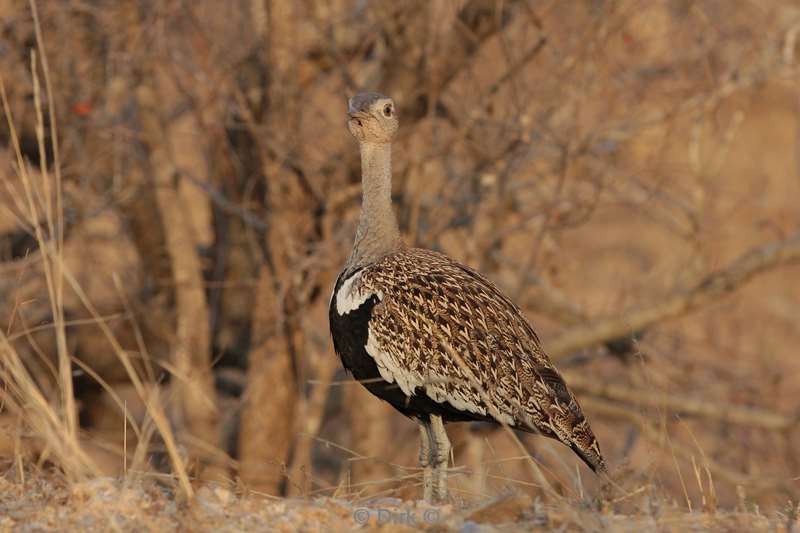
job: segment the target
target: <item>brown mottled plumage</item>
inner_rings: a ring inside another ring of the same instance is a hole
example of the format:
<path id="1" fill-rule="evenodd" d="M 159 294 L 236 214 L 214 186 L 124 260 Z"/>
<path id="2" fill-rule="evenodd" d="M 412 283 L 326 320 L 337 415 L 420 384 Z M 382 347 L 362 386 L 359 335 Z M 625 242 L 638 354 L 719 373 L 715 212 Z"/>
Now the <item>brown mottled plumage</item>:
<path id="1" fill-rule="evenodd" d="M 381 294 L 380 302 L 373 310 L 369 331 L 379 348 L 377 365 L 382 378 L 396 384 L 408 397 L 418 390 L 439 403 L 447 403 L 460 410 L 474 414 L 476 420 L 490 419 L 523 430 L 537 432 L 560 441 L 569 446 L 595 471 L 606 470 L 597 441 L 576 400 L 543 350 L 537 336 L 518 308 L 482 275 L 438 252 L 413 248 L 404 248 L 382 258 L 360 271 L 350 293 Z"/>
<path id="2" fill-rule="evenodd" d="M 443 423 L 451 421 L 491 421 L 554 438 L 566 444 L 595 472 L 604 472 L 606 468 L 596 439 L 577 402 L 541 347 L 540 341 L 518 308 L 482 275 L 440 253 L 403 246 L 391 206 L 391 142 L 399 124 L 392 100 L 375 92 L 354 96 L 348 104 L 348 127 L 359 143 L 362 161 L 363 208 L 352 254 L 337 280 L 330 303 L 329 318 L 335 349 L 345 366 L 366 388 L 406 415 L 419 420 L 422 440 L 420 462 L 425 468 L 425 497 L 429 500 L 446 499 L 446 468 L 450 447 Z"/>

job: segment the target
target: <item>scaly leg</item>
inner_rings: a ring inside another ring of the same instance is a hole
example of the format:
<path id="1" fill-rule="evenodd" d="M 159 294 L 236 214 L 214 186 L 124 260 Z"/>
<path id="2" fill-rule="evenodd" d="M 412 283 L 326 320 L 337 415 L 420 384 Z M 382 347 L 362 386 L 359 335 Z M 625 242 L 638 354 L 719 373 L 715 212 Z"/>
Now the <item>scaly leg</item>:
<path id="1" fill-rule="evenodd" d="M 451 450 L 451 444 L 448 437 L 441 416 L 430 416 L 433 448 L 431 456 L 434 470 L 433 475 L 433 487 L 432 500 L 438 502 L 442 502 L 446 500 L 448 495 L 447 484 L 447 468 Z"/>
<path id="2" fill-rule="evenodd" d="M 419 421 L 420 437 L 420 444 L 419 461 L 420 465 L 423 469 L 423 497 L 426 502 L 432 502 L 433 498 L 433 490 L 434 486 L 432 453 L 433 441 L 433 435 L 431 426 L 429 422 Z"/>

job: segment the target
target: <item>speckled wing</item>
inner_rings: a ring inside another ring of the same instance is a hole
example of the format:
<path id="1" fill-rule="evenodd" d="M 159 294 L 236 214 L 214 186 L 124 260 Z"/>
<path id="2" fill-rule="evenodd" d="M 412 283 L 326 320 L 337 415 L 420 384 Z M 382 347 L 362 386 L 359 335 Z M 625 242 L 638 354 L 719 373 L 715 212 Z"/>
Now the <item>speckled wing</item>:
<path id="1" fill-rule="evenodd" d="M 474 415 L 474 419 L 492 419 L 519 429 L 538 432 L 569 445 L 595 471 L 606 470 L 597 441 L 576 400 L 542 349 L 539 340 L 519 309 L 489 281 L 476 272 L 439 253 L 421 249 L 404 249 L 383 258 L 359 272 L 356 295 L 380 295 L 369 320 L 366 351 L 375 361 L 382 379 L 399 387 L 408 398 L 423 392 L 432 400 L 456 411 Z M 342 301 L 343 310 L 355 305 L 366 296 L 359 296 L 351 302 Z"/>

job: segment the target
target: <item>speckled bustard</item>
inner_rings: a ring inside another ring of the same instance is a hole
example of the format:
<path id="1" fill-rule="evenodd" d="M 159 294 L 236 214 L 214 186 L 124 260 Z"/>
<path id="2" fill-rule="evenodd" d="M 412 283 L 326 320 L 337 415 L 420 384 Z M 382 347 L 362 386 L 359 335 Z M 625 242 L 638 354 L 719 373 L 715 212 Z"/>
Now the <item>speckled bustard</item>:
<path id="1" fill-rule="evenodd" d="M 355 96 L 348 101 L 348 128 L 359 144 L 362 168 L 362 210 L 352 253 L 335 283 L 328 315 L 334 346 L 346 369 L 374 395 L 388 402 L 399 411 L 419 422 L 421 439 L 420 462 L 424 469 L 424 498 L 432 502 L 447 498 L 446 468 L 451 448 L 443 423 L 453 421 L 491 421 L 554 438 L 569 446 L 594 472 L 605 472 L 605 465 L 597 441 L 576 400 L 542 348 L 539 339 L 519 309 L 482 275 L 442 254 L 428 250 L 406 247 L 401 238 L 391 203 L 391 144 L 399 125 L 393 100 L 375 92 Z"/>

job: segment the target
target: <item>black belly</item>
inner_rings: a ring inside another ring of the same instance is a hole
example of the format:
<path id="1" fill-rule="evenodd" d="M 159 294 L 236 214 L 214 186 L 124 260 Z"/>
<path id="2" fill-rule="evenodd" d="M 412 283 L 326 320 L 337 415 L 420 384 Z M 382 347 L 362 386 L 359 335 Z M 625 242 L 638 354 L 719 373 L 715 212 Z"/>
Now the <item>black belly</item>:
<path id="1" fill-rule="evenodd" d="M 494 421 L 489 417 L 457 409 L 446 402 L 440 403 L 433 400 L 421 389 L 417 388 L 411 396 L 407 395 L 394 383 L 389 383 L 382 378 L 375 361 L 366 351 L 369 323 L 374 308 L 379 302 L 377 296 L 372 296 L 356 309 L 341 316 L 336 309 L 336 294 L 344 280 L 340 275 L 335 287 L 329 310 L 329 322 L 335 350 L 342 361 L 344 367 L 374 395 L 389 403 L 406 416 L 427 421 L 431 415 L 438 415 L 446 421 Z"/>

